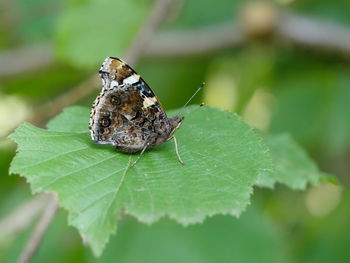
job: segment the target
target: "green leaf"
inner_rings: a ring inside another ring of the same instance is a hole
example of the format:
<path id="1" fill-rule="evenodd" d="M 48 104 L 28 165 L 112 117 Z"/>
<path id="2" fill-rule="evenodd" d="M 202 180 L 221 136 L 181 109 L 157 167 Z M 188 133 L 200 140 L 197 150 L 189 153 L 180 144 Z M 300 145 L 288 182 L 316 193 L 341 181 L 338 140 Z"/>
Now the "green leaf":
<path id="1" fill-rule="evenodd" d="M 261 215 L 261 211 L 255 210 L 249 207 L 248 211 L 242 215 L 239 219 L 233 219 L 228 216 L 218 216 L 208 219 L 204 224 L 196 225 L 184 228 L 166 220 L 162 220 L 151 226 L 145 226 L 131 220 L 124 221 L 117 236 L 112 237 L 111 241 L 102 257 L 97 261 L 98 263 L 111 262 L 116 262 L 131 263 L 135 262 L 152 263 L 164 262 L 171 263 L 184 262 L 199 263 L 222 262 L 266 263 L 281 262 L 287 262 L 286 251 L 284 247 L 284 241 L 281 234 L 274 228 L 272 223 L 265 217 Z M 97 262 L 91 256 L 89 262 Z"/>
<path id="2" fill-rule="evenodd" d="M 275 167 L 274 173 L 262 173 L 257 184 L 264 187 L 273 187 L 276 182 L 283 184 L 293 189 L 297 189 L 302 190 L 306 189 L 307 184 L 315 185 L 317 184 L 326 177 L 324 173 L 320 172 L 316 165 L 302 148 L 287 134 L 282 134 L 278 135 L 270 135 L 266 137 L 266 142 L 269 147 L 270 151 Z"/>
<path id="3" fill-rule="evenodd" d="M 278 133 L 287 131 L 305 147 L 312 149 L 316 152 L 324 152 L 327 156 L 321 157 L 327 159 L 334 155 L 338 155 L 342 152 L 346 152 L 350 143 L 350 109 L 349 105 L 350 95 L 350 71 L 348 67 L 344 67 L 335 61 L 326 60 L 317 56 L 308 57 L 303 53 L 298 53 L 289 52 L 277 55 L 278 59 L 275 68 L 279 70 L 275 74 L 275 81 L 273 84 L 273 94 L 278 102 L 272 109 L 270 132 Z M 283 85 L 283 89 L 279 88 Z"/>
<path id="4" fill-rule="evenodd" d="M 120 56 L 126 49 L 135 36 L 146 17 L 148 9 L 148 5 L 144 1 L 128 0 L 93 0 L 91 1 L 83 1 L 78 5 L 72 5 L 67 8 L 58 22 L 57 35 L 57 41 L 58 55 L 74 64 L 88 68 L 93 68 L 102 63 L 103 59 L 108 56 Z"/>
<path id="5" fill-rule="evenodd" d="M 53 131 L 68 132 L 85 132 L 86 134 L 89 124 L 87 119 L 87 115 L 88 111 L 87 108 L 79 106 L 71 106 L 73 107 L 65 108 L 63 112 L 63 113 L 50 120 L 47 125 L 48 129 Z"/>
<path id="6" fill-rule="evenodd" d="M 185 225 L 203 221 L 205 217 L 220 214 L 238 215 L 248 206 L 252 187 L 261 173 L 272 168 L 267 149 L 258 135 L 235 115 L 222 110 L 206 107 L 191 112 L 191 107 L 182 128 L 176 132 L 181 156 L 185 163 L 184 167 L 178 162 L 172 140 L 146 152 L 136 166 L 128 168 L 130 162 L 138 156 L 119 153 L 110 145 L 98 145 L 93 143 L 87 131 L 82 132 L 82 123 L 75 120 L 84 119 L 88 123 L 89 109 L 76 107 L 67 110 L 48 125 L 52 129 L 56 129 L 60 131 L 39 129 L 27 123 L 22 124 L 10 137 L 18 143 L 18 152 L 11 165 L 10 172 L 19 174 L 26 177 L 34 192 L 56 192 L 62 206 L 68 210 L 70 224 L 78 228 L 84 239 L 88 241 L 96 255 L 100 254 L 111 233 L 115 232 L 120 211 L 132 215 L 142 222 L 151 223 L 165 215 Z"/>

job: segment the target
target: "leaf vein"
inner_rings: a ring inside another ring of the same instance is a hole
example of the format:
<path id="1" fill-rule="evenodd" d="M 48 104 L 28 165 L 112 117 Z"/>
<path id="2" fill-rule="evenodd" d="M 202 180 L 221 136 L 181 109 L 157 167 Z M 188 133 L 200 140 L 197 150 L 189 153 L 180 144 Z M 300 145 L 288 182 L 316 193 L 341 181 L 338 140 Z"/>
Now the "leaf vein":
<path id="1" fill-rule="evenodd" d="M 46 162 L 54 160 L 62 156 L 67 155 L 69 154 L 79 152 L 77 151 L 85 150 L 89 148 L 89 146 L 85 146 L 85 147 L 61 153 L 45 160 L 42 160 L 39 162 L 26 166 L 19 167 L 19 169 L 27 169 L 35 166 L 40 165 Z"/>

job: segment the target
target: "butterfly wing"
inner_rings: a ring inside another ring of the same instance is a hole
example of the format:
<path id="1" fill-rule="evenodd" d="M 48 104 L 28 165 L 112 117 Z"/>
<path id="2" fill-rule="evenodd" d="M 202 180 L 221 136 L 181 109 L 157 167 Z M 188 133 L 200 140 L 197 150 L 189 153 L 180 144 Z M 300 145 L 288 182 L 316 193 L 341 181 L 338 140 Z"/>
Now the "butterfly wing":
<path id="1" fill-rule="evenodd" d="M 119 59 L 109 57 L 104 62 L 99 72 L 103 83 L 103 87 L 101 93 L 96 99 L 94 103 L 90 118 L 90 126 L 91 136 L 94 141 L 101 144 L 111 144 L 117 146 L 118 149 L 125 152 L 136 152 L 142 150 L 146 143 L 153 145 L 159 144 L 159 137 L 166 139 L 171 132 L 172 126 L 154 93 L 140 76 L 129 66 Z"/>

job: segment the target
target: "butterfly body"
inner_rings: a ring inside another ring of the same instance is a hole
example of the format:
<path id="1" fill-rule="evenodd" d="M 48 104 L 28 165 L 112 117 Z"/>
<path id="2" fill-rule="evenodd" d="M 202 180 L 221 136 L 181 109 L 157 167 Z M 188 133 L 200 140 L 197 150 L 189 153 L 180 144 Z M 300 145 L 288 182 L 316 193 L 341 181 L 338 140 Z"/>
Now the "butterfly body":
<path id="1" fill-rule="evenodd" d="M 173 138 L 173 134 L 180 126 L 183 120 L 183 117 L 168 118 L 156 96 L 143 79 L 129 66 L 124 62 L 118 58 L 108 57 L 103 63 L 99 72 L 103 85 L 101 92 L 94 101 L 90 117 L 90 129 L 92 140 L 100 144 L 111 144 L 116 146 L 117 150 L 128 153 L 133 153 L 143 151 L 149 146 L 157 146 Z"/>

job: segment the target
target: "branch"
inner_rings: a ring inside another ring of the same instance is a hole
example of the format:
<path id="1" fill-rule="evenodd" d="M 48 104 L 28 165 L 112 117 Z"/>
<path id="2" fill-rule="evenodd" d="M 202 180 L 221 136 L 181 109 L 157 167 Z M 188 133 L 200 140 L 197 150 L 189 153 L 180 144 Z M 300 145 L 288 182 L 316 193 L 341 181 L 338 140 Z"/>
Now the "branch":
<path id="1" fill-rule="evenodd" d="M 58 209 L 58 203 L 52 195 L 51 198 L 40 220 L 36 226 L 34 230 L 32 235 L 28 241 L 17 262 L 20 263 L 27 263 L 31 260 L 40 244 L 43 237 L 49 225 L 53 219 L 55 214 Z"/>
<path id="2" fill-rule="evenodd" d="M 27 200 L 21 204 L 13 211 L 5 217 L 0 221 L 0 231 L 2 238 L 6 238 L 14 235 L 24 229 L 31 224 L 31 223 L 44 208 L 48 204 L 47 196 L 42 195 L 38 195 L 29 200 Z"/>
<path id="3" fill-rule="evenodd" d="M 89 78 L 85 81 L 74 87 L 65 93 L 59 96 L 52 101 L 46 103 L 33 111 L 33 112 L 27 120 L 32 123 L 40 126 L 49 119 L 56 115 L 64 108 L 68 106 L 76 103 L 83 98 L 87 97 L 89 95 L 98 89 L 95 88 L 101 86 L 99 77 L 95 74 Z"/>
<path id="4" fill-rule="evenodd" d="M 237 22 L 230 22 L 223 24 L 200 29 L 160 34 L 154 38 L 145 53 L 146 57 L 163 57 L 167 58 L 174 57 L 180 57 L 201 56 L 221 51 L 227 49 L 232 49 L 259 38 L 270 37 L 276 37 L 281 40 L 285 40 L 299 47 L 306 47 L 312 50 L 324 52 L 325 51 L 350 58 L 350 28 L 345 26 L 305 16 L 300 16 L 290 13 L 280 11 L 264 3 L 252 3 L 243 8 L 240 14 Z"/>
<path id="5" fill-rule="evenodd" d="M 162 23 L 171 10 L 171 8 L 177 0 L 157 0 L 154 7 L 144 25 L 139 32 L 136 37 L 129 49 L 125 52 L 125 57 L 129 64 L 134 65 L 139 59 L 141 55 L 149 45 L 150 41 L 159 25 Z"/>
<path id="6" fill-rule="evenodd" d="M 304 17 L 286 13 L 280 16 L 279 22 L 277 26 L 276 31 L 280 38 L 285 39 L 299 46 L 303 46 L 314 50 L 325 51 L 335 53 L 339 55 L 345 55 L 348 59 L 350 56 L 350 28 L 333 23 L 319 20 L 309 17 Z"/>
<path id="7" fill-rule="evenodd" d="M 34 46 L 24 47 L 13 50 L 0 53 L 0 77 L 4 77 L 19 74 L 23 72 L 32 71 L 37 70 L 35 69 L 43 68 L 49 65 L 53 62 L 54 55 L 53 54 L 53 46 L 47 42 L 42 44 L 38 44 Z"/>
<path id="8" fill-rule="evenodd" d="M 222 24 L 194 30 L 176 32 L 166 33 L 162 33 L 158 35 L 153 39 L 145 52 L 145 56 L 153 58 L 186 57 L 192 57 L 206 55 L 220 51 L 237 47 L 242 45 L 247 41 L 245 33 L 239 25 L 235 23 L 224 23 Z"/>

